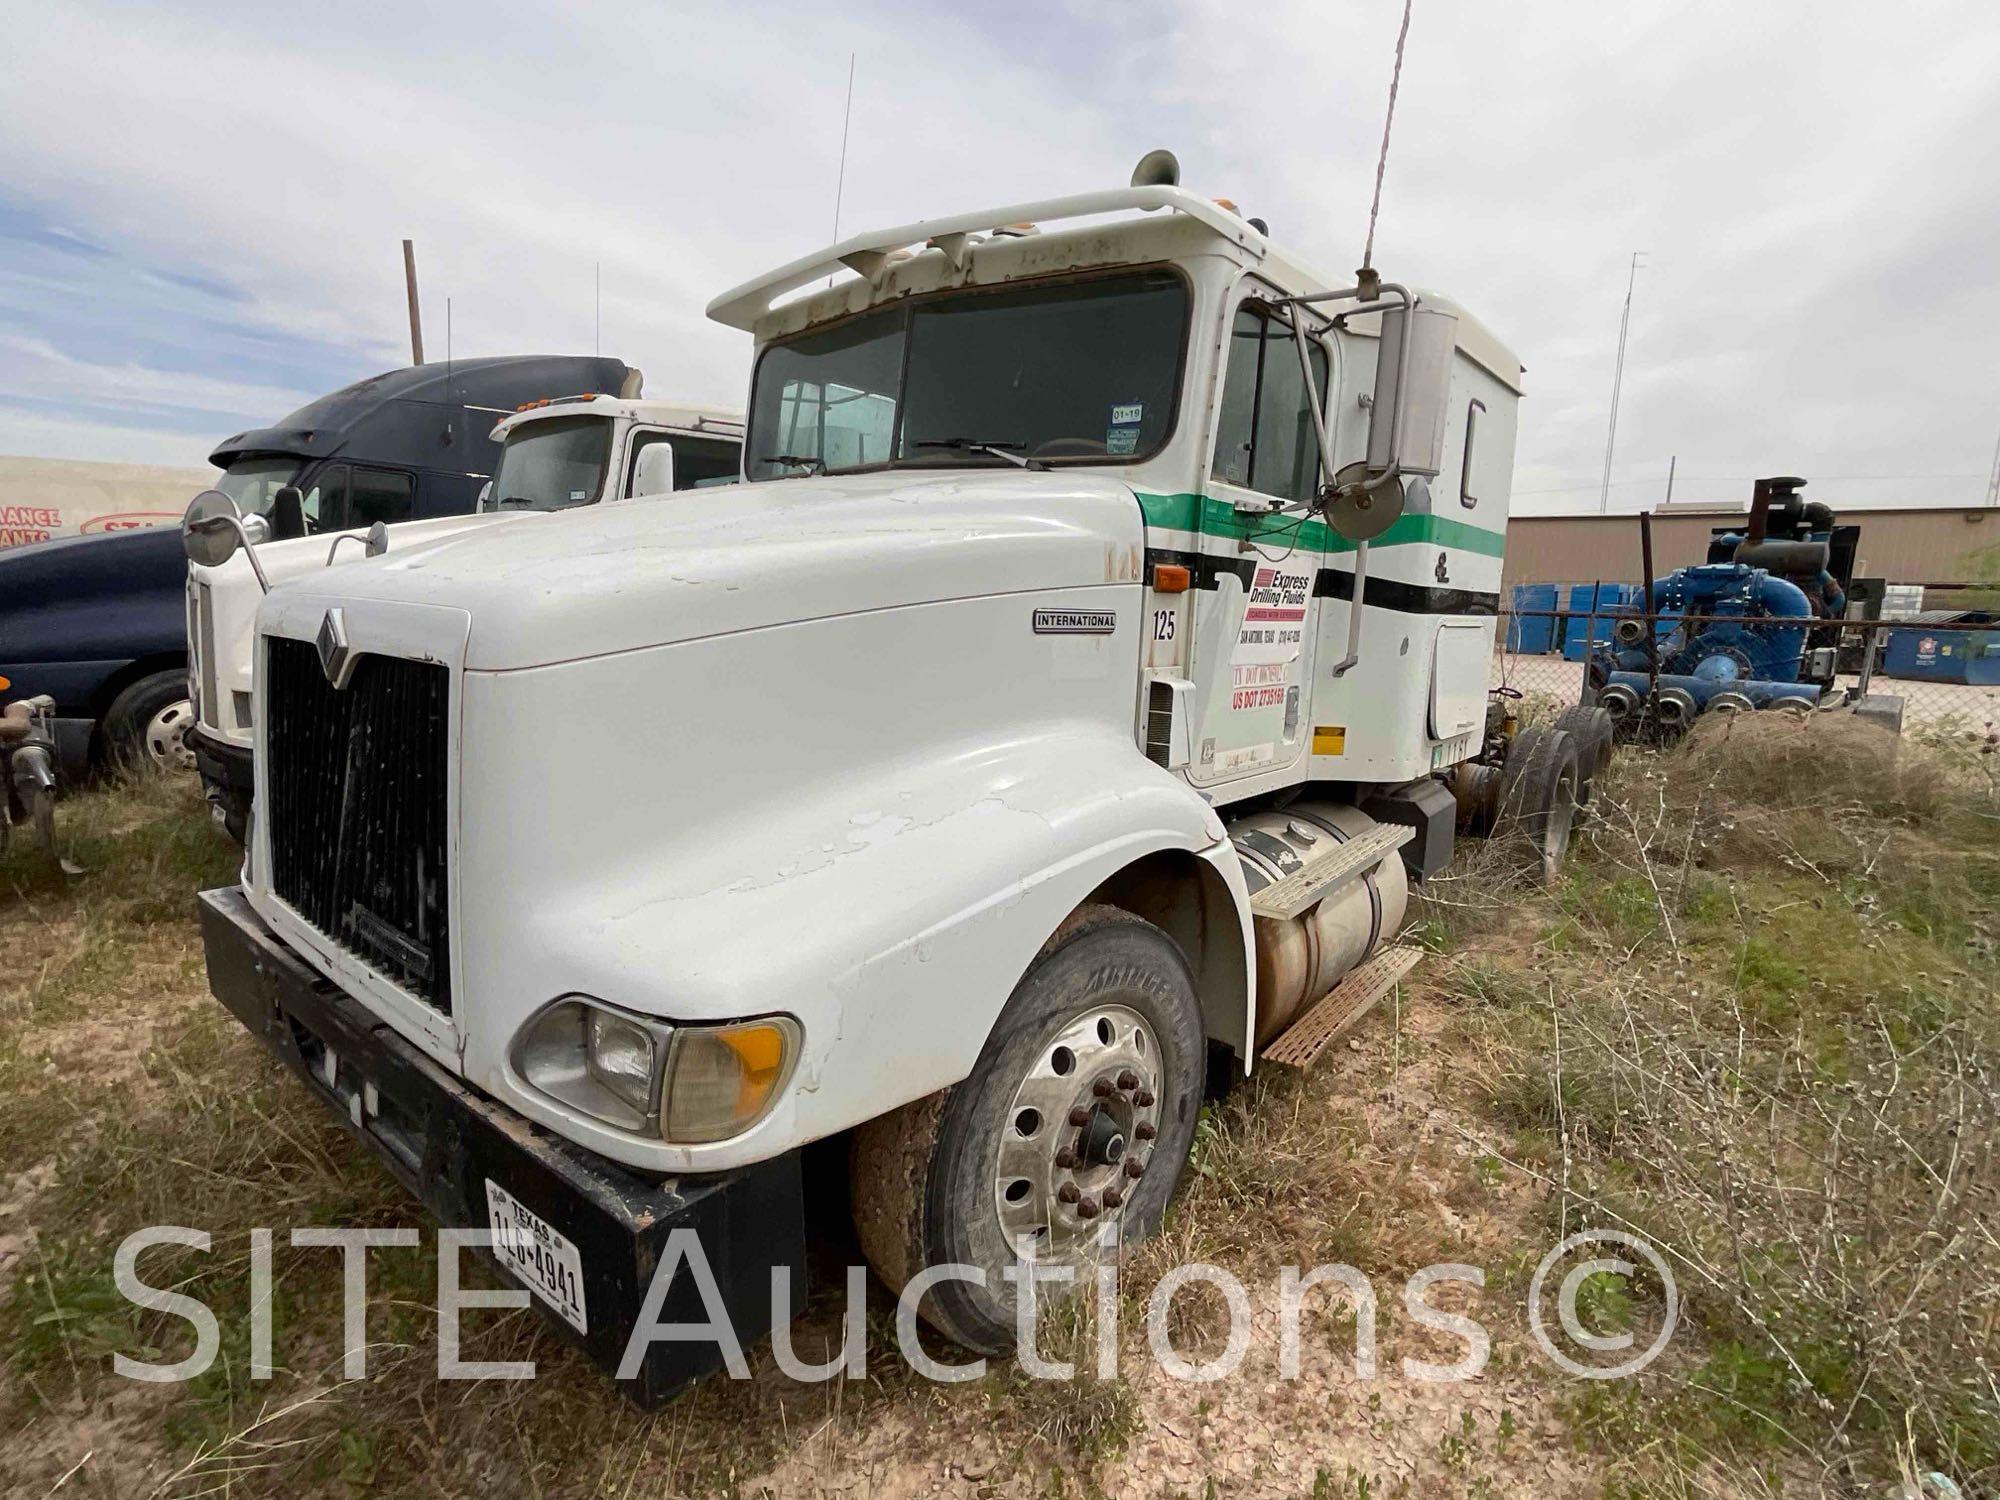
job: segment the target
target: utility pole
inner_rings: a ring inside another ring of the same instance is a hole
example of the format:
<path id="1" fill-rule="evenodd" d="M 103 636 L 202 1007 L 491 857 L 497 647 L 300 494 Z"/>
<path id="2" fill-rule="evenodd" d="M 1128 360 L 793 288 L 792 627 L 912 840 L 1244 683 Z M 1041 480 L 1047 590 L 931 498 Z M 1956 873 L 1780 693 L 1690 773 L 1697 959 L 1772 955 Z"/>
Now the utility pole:
<path id="1" fill-rule="evenodd" d="M 1665 504 L 1671 506 L 1677 460 L 1677 455 L 1670 456 L 1670 468 L 1666 487 Z"/>
<path id="2" fill-rule="evenodd" d="M 410 239 L 403 239 L 402 245 L 412 357 L 413 365 L 422 365 L 424 361 L 418 293 L 413 243 Z"/>
<path id="3" fill-rule="evenodd" d="M 1994 458 L 1985 500 L 1986 505 L 1992 507 L 2000 507 L 2000 440 L 1997 440 Z"/>
<path id="4" fill-rule="evenodd" d="M 1622 315 L 1610 408 L 1600 506 L 1601 513 L 1608 513 L 1611 477 L 1615 437 L 1633 293 L 1642 252 L 1632 253 L 1628 282 L 1628 288 Z"/>

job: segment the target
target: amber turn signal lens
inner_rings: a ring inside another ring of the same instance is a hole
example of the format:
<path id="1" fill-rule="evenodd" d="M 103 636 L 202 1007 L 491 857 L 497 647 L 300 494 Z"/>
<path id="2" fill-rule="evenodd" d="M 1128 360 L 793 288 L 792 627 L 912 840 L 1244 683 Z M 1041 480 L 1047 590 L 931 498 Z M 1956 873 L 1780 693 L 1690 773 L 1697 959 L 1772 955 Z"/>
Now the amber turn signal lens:
<path id="1" fill-rule="evenodd" d="M 1191 572 L 1187 566 L 1161 563 L 1154 566 L 1151 586 L 1157 593 L 1176 593 L 1188 590 L 1191 585 Z"/>
<path id="2" fill-rule="evenodd" d="M 677 1034 L 665 1092 L 663 1120 L 665 1138 L 675 1143 L 696 1143 L 726 1139 L 742 1132 L 764 1115 L 776 1097 L 797 1054 L 800 1035 L 797 1023 L 786 1017 L 771 1017 L 756 1021 L 711 1028 L 681 1028 Z"/>

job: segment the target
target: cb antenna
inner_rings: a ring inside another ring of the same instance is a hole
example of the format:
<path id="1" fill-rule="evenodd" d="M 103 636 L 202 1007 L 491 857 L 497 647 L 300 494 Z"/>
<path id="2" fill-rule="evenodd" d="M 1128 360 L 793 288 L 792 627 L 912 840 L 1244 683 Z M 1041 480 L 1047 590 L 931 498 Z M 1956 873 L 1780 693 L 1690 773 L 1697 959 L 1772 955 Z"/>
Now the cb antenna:
<path id="1" fill-rule="evenodd" d="M 1614 447 L 1629 329 L 1629 322 L 1637 270 L 1641 268 L 1641 259 L 1645 252 L 1636 250 L 1632 255 L 1628 277 L 1628 287 L 1622 313 L 1610 405 L 1599 513 L 1608 514 Z"/>
<path id="2" fill-rule="evenodd" d="M 842 139 L 837 176 L 836 197 L 833 214 L 832 239 L 836 244 L 839 239 L 839 230 L 844 193 L 844 179 L 848 150 L 854 80 L 857 54 L 851 51 L 843 117 Z M 832 287 L 834 278 L 830 275 L 828 285 Z"/>
<path id="3" fill-rule="evenodd" d="M 1395 108 L 1403 65 L 1413 0 L 1406 0 L 1396 44 L 1393 69 L 1364 248 L 1363 262 L 1357 274 L 1363 301 L 1373 301 L 1380 279 L 1372 266 L 1372 253 Z"/>

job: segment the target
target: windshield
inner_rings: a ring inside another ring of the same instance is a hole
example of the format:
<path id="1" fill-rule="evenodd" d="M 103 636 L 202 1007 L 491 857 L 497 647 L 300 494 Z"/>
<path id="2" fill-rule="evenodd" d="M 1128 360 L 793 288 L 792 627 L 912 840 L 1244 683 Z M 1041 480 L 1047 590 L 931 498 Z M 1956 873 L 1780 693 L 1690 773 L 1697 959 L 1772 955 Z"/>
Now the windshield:
<path id="1" fill-rule="evenodd" d="M 243 515 L 268 515 L 277 490 L 293 482 L 301 467 L 301 460 L 287 457 L 242 458 L 225 469 L 214 486 L 234 500 Z"/>
<path id="2" fill-rule="evenodd" d="M 579 416 L 541 419 L 525 423 L 508 434 L 491 485 L 491 497 L 483 509 L 550 511 L 591 504 L 600 497 L 611 441 L 613 424 L 604 417 Z"/>
<path id="3" fill-rule="evenodd" d="M 1119 463 L 1149 456 L 1164 443 L 1173 425 L 1188 304 L 1186 287 L 1173 272 L 1155 270 L 1062 285 L 952 294 L 870 313 L 768 348 L 759 361 L 753 390 L 745 475 L 756 481 L 887 464 L 996 464 L 1015 459 Z"/>

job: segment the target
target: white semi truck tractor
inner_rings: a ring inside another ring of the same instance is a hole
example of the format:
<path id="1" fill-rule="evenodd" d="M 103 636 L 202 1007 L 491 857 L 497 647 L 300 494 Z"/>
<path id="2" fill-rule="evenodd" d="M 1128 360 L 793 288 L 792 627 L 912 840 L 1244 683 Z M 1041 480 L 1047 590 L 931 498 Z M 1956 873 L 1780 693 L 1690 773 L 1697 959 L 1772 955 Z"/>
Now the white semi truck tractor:
<path id="1" fill-rule="evenodd" d="M 1575 793 L 1577 750 L 1564 732 L 1506 734 L 1487 694 L 1522 366 L 1500 341 L 1451 301 L 1364 275 L 1353 285 L 1320 275 L 1227 205 L 1179 188 L 1156 153 L 1127 188 L 954 215 L 848 238 L 717 297 L 709 315 L 755 335 L 743 485 L 476 531 L 271 591 L 256 615 L 256 803 L 242 884 L 201 896 L 211 987 L 447 1223 L 492 1230 L 496 1262 L 640 1401 L 656 1401 L 722 1362 L 720 1341 L 657 1334 L 723 1307 L 744 1344 L 772 1326 L 775 1275 L 802 1305 L 802 1162 L 844 1175 L 860 1245 L 892 1289 L 949 1262 L 920 1305 L 932 1325 L 973 1350 L 1013 1343 L 1021 1262 L 1077 1265 L 1157 1230 L 1184 1170 L 1212 1062 L 1245 1073 L 1315 1020 L 1323 997 L 1397 933 L 1411 882 L 1443 867 L 1457 831 L 1511 805 L 1556 841 Z"/>
<path id="2" fill-rule="evenodd" d="M 320 531 L 282 541 L 255 541 L 264 528 L 246 519 L 248 545 L 238 547 L 233 529 L 190 532 L 187 595 L 190 695 L 197 717 L 188 737 L 214 816 L 234 840 L 243 842 L 253 794 L 255 617 L 267 588 L 329 567 L 395 549 L 400 557 L 412 549 L 498 521 L 735 482 L 740 478 L 742 414 L 676 402 L 588 393 L 539 399 L 500 419 L 490 437 L 501 445 L 493 478 L 481 489 L 476 512 L 367 528 Z M 316 491 L 300 497 L 300 513 L 309 518 L 341 509 Z M 214 513 L 215 501 L 205 501 L 197 515 Z"/>

